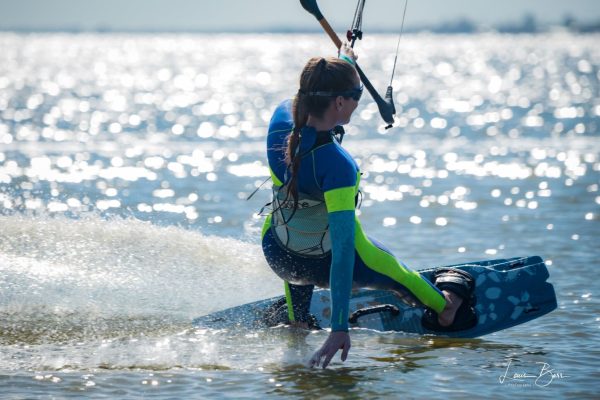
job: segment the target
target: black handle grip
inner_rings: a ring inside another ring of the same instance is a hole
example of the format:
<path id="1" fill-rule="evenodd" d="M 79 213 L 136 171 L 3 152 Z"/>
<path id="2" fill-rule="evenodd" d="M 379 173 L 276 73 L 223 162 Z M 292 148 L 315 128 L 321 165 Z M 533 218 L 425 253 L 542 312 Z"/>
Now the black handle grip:
<path id="1" fill-rule="evenodd" d="M 400 312 L 399 308 L 393 305 L 389 304 L 376 305 L 376 306 L 363 308 L 353 312 L 349 318 L 349 323 L 353 324 L 357 323 L 358 318 L 366 315 L 384 312 L 390 312 L 393 316 L 397 316 Z"/>

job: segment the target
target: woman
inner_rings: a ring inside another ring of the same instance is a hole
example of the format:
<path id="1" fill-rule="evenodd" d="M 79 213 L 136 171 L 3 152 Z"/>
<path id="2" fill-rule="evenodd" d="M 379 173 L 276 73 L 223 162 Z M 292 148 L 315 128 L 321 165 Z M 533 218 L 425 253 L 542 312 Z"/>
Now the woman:
<path id="1" fill-rule="evenodd" d="M 334 129 L 349 122 L 363 91 L 355 66 L 355 56 L 347 46 L 341 58 L 311 58 L 301 73 L 299 90 L 293 101 L 284 101 L 275 111 L 270 123 L 267 141 L 269 165 L 274 188 L 273 211 L 267 218 L 263 227 L 263 251 L 270 266 L 284 281 L 290 322 L 297 326 L 308 327 L 309 307 L 314 286 L 329 287 L 331 292 L 331 333 L 323 345 L 311 358 L 309 365 L 326 367 L 339 348 L 343 350 L 341 360 L 345 360 L 351 345 L 348 329 L 349 298 L 353 287 L 363 287 L 392 290 L 410 305 L 429 307 L 438 314 L 437 321 L 442 328 L 451 324 L 463 299 L 448 290 L 442 292 L 418 273 L 407 268 L 380 244 L 365 235 L 355 213 L 355 208 L 360 176 L 359 168 L 348 152 L 341 147 L 334 134 Z"/>

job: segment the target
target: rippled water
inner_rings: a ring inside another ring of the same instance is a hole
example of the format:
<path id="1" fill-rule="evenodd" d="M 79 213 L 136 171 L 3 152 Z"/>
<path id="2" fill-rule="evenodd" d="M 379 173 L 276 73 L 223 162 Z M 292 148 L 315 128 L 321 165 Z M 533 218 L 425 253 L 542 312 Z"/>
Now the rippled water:
<path id="1" fill-rule="evenodd" d="M 1 33 L 0 44 L 0 391 L 7 398 L 102 396 L 110 398 L 149 397 L 408 397 L 464 398 L 466 394 L 497 398 L 530 397 L 594 398 L 598 393 L 594 383 L 600 376 L 598 283 L 594 276 L 600 236 L 600 54 L 597 35 L 580 36 L 563 33 L 544 35 L 405 36 L 395 79 L 397 127 L 384 131 L 373 102 L 365 95 L 343 141 L 363 170 L 361 219 L 367 231 L 384 242 L 409 265 L 421 267 L 488 258 L 538 254 L 547 259 L 560 309 L 534 322 L 476 340 L 455 340 L 360 331 L 352 333 L 353 345 L 349 360 L 326 371 L 307 370 L 303 364 L 327 333 L 307 334 L 284 329 L 254 332 L 195 330 L 190 327 L 192 317 L 283 292 L 280 283 L 264 262 L 258 245 L 261 220 L 257 213 L 270 196 L 267 184 L 249 201 L 244 200 L 269 175 L 264 154 L 265 127 L 276 104 L 295 92 L 299 70 L 309 56 L 332 53 L 324 35 L 21 35 Z M 396 37 L 371 36 L 360 43 L 360 63 L 377 87 L 384 89 L 392 67 Z M 537 375 L 552 368 L 538 380 L 499 382 L 506 371 Z"/>

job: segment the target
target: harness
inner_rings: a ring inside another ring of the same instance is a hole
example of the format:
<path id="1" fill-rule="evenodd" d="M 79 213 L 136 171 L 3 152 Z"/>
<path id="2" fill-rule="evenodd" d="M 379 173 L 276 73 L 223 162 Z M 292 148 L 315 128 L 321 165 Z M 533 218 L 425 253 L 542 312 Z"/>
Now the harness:
<path id="1" fill-rule="evenodd" d="M 272 217 L 271 228 L 277 241 L 287 250 L 300 256 L 321 258 L 327 256 L 331 250 L 331 243 L 326 204 L 323 196 L 315 197 L 299 191 L 297 204 L 295 209 L 293 198 L 288 193 L 286 185 L 278 186 L 273 186 Z M 303 158 L 309 155 L 317 148 L 333 142 L 333 134 L 317 135 L 316 141 L 310 149 L 299 156 Z"/>

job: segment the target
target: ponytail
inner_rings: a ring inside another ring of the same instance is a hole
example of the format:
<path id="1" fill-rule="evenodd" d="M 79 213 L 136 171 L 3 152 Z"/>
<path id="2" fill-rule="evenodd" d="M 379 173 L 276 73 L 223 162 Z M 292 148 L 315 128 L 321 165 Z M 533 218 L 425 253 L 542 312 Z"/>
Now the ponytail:
<path id="1" fill-rule="evenodd" d="M 302 130 L 306 124 L 310 115 L 321 119 L 333 98 L 307 95 L 308 93 L 318 91 L 337 91 L 351 89 L 354 83 L 356 72 L 353 66 L 342 60 L 335 58 L 314 57 L 309 60 L 302 72 L 300 78 L 300 88 L 293 101 L 292 108 L 294 127 L 288 138 L 287 148 L 285 160 L 290 174 L 286 182 L 287 192 L 286 198 L 291 195 L 293 200 L 293 210 L 296 210 L 298 203 L 298 177 L 302 156 L 300 152 L 300 145 L 302 137 Z"/>

